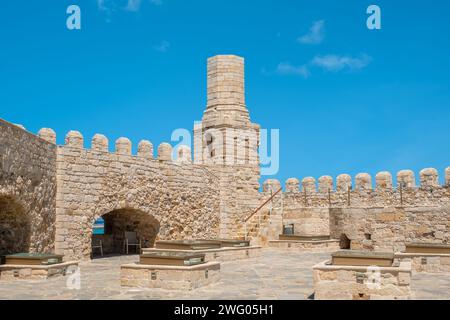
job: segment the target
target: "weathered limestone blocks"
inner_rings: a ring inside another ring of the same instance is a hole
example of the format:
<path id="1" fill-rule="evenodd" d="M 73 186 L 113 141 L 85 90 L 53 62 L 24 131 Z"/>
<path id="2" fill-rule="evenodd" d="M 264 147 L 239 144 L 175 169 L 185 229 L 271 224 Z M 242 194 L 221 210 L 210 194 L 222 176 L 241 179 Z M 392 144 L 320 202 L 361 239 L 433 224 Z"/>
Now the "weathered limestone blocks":
<path id="1" fill-rule="evenodd" d="M 411 299 L 411 291 L 410 287 L 411 279 L 411 262 L 402 262 L 399 266 L 387 267 L 377 267 L 377 268 L 361 266 L 348 266 L 328 265 L 328 260 L 318 264 L 313 267 L 314 281 L 314 286 L 315 292 L 313 297 L 317 300 L 386 300 Z"/>
<path id="2" fill-rule="evenodd" d="M 38 136 L 46 141 L 51 143 L 56 144 L 56 134 L 54 130 L 50 128 L 43 128 L 39 130 L 38 135 Z"/>
<path id="3" fill-rule="evenodd" d="M 401 262 L 409 262 L 412 264 L 412 268 L 413 272 L 422 273 L 422 272 L 431 273 L 450 273 L 450 254 L 443 254 L 409 253 L 396 253 L 395 256 L 396 259 Z"/>
<path id="4" fill-rule="evenodd" d="M 439 186 L 438 177 L 438 172 L 436 169 L 432 168 L 427 168 L 420 171 L 420 179 L 421 187 L 434 187 Z"/>
<path id="5" fill-rule="evenodd" d="M 138 156 L 147 159 L 153 159 L 153 145 L 150 141 L 144 140 L 143 140 L 139 142 L 138 149 Z"/>
<path id="6" fill-rule="evenodd" d="M 130 155 L 132 154 L 131 147 L 132 149 L 132 144 L 130 140 L 128 138 L 122 137 L 118 139 L 117 139 L 115 143 L 115 150 L 117 154 L 124 155 Z"/>
<path id="7" fill-rule="evenodd" d="M 445 181 L 447 186 L 450 186 L 450 167 L 447 167 L 445 171 Z"/>
<path id="8" fill-rule="evenodd" d="M 291 178 L 287 179 L 285 184 L 286 188 L 286 192 L 291 192 L 298 193 L 299 191 L 299 185 L 300 183 L 298 179 L 296 178 Z"/>
<path id="9" fill-rule="evenodd" d="M 172 147 L 170 144 L 166 143 L 161 143 L 158 148 L 158 159 L 161 161 L 172 161 Z"/>
<path id="10" fill-rule="evenodd" d="M 397 183 L 399 187 L 402 186 L 402 188 L 414 188 L 416 184 L 415 183 L 415 176 L 413 171 L 411 170 L 402 170 L 398 172 L 397 177 Z"/>
<path id="11" fill-rule="evenodd" d="M 367 173 L 359 173 L 355 178 L 355 182 L 356 190 L 371 190 L 372 188 L 372 183 L 371 176 Z"/>
<path id="12" fill-rule="evenodd" d="M 207 108 L 211 108 L 218 105 L 226 105 L 243 106 L 245 105 L 244 80 L 244 58 L 232 55 L 218 55 L 208 59 L 208 85 Z"/>
<path id="13" fill-rule="evenodd" d="M 78 268 L 78 262 L 74 261 L 70 261 L 51 265 L 0 265 L 0 281 L 6 281 L 33 280 L 45 280 L 51 278 L 61 276 L 65 276 L 74 273 Z"/>
<path id="14" fill-rule="evenodd" d="M 172 290 L 180 290 L 189 291 L 220 281 L 220 262 L 208 262 L 203 264 L 192 266 L 173 266 L 153 265 L 129 264 L 121 266 L 121 285 L 125 287 L 158 288 Z"/>
<path id="15" fill-rule="evenodd" d="M 108 152 L 109 144 L 107 137 L 101 134 L 95 134 L 92 139 L 91 144 L 91 149 L 95 151 Z"/>
<path id="16" fill-rule="evenodd" d="M 307 177 L 302 180 L 303 193 L 304 192 L 309 193 L 315 193 L 316 191 L 316 182 L 315 178 L 311 177 Z"/>
<path id="17" fill-rule="evenodd" d="M 270 240 L 267 245 L 271 248 L 283 249 L 285 250 L 297 252 L 334 252 L 339 250 L 339 240 L 331 239 L 332 240 L 309 241 L 284 240 Z"/>
<path id="18" fill-rule="evenodd" d="M 65 139 L 65 145 L 69 147 L 75 148 L 82 149 L 83 147 L 84 142 L 82 134 L 78 131 L 69 131 L 66 136 Z"/>
<path id="19" fill-rule="evenodd" d="M 350 175 L 346 174 L 342 174 L 337 177 L 337 191 L 342 192 L 346 192 L 350 189 L 352 188 L 352 179 Z"/>
<path id="20" fill-rule="evenodd" d="M 318 236 L 329 235 L 330 230 L 329 209 L 325 207 L 306 207 L 292 206 L 286 201 L 284 201 L 283 210 L 283 225 L 294 225 L 294 234 L 302 236 Z"/>
<path id="21" fill-rule="evenodd" d="M 264 193 L 268 193 L 272 192 L 274 193 L 278 191 L 281 187 L 281 183 L 276 179 L 267 179 L 263 184 L 263 191 Z"/>
<path id="22" fill-rule="evenodd" d="M 51 130 L 41 130 L 41 138 L 12 124 L 0 119 L 0 255 L 21 252 L 36 252 L 43 251 L 52 252 L 54 247 L 56 206 L 55 198 L 56 192 L 56 144 L 48 142 L 46 138 L 50 139 Z M 47 133 L 48 137 L 43 136 Z"/>
<path id="23" fill-rule="evenodd" d="M 333 191 L 333 178 L 330 176 L 323 176 L 318 179 L 318 187 L 319 193 L 320 193 L 324 194 L 330 192 L 328 191 Z"/>
<path id="24" fill-rule="evenodd" d="M 392 182 L 392 175 L 388 172 L 379 172 L 376 176 L 376 186 L 377 190 L 392 190 L 393 185 Z"/>
<path id="25" fill-rule="evenodd" d="M 178 152 L 177 162 L 180 163 L 192 163 L 192 159 L 191 150 L 188 146 L 182 145 L 183 146 L 179 146 L 178 150 L 177 154 Z"/>

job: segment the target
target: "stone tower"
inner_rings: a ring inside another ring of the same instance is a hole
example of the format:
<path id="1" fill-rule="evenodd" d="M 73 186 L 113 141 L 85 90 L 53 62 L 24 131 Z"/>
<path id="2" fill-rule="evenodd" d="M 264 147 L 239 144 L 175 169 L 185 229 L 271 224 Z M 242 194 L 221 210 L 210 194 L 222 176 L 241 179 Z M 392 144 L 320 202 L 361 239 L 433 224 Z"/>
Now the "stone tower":
<path id="1" fill-rule="evenodd" d="M 260 126 L 251 122 L 245 99 L 244 70 L 244 58 L 233 55 L 218 55 L 208 59 L 207 82 L 207 106 L 202 118 L 202 122 L 195 125 L 194 132 L 194 163 L 207 165 L 218 178 L 220 187 L 220 237 L 234 237 L 243 220 L 258 205 L 258 195 L 260 172 L 258 152 Z"/>
<path id="2" fill-rule="evenodd" d="M 258 155 L 259 137 L 259 125 L 251 123 L 249 113 L 245 101 L 244 64 L 244 58 L 233 55 L 218 55 L 208 59 L 207 82 L 207 106 L 204 112 L 201 124 L 197 124 L 194 129 L 196 139 L 195 143 L 194 162 L 199 163 L 231 166 L 238 165 L 251 165 L 259 167 Z"/>

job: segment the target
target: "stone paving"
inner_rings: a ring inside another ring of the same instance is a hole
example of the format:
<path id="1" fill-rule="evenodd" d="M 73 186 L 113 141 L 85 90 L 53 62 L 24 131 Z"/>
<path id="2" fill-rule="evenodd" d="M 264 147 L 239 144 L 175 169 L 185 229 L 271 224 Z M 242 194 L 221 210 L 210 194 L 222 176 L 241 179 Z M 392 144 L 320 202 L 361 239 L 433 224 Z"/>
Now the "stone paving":
<path id="1" fill-rule="evenodd" d="M 0 282 L 0 299 L 146 299 L 223 299 L 227 300 L 236 299 L 248 300 L 267 299 L 290 299 L 301 300 L 310 298 L 313 292 L 312 265 L 329 258 L 329 253 L 295 253 L 271 249 L 264 249 L 261 257 L 238 261 L 222 263 L 221 270 L 221 282 L 189 292 L 155 289 L 122 288 L 119 281 L 121 264 L 133 262 L 138 260 L 138 256 L 126 256 L 105 258 L 81 263 L 81 290 L 71 290 L 66 287 L 66 278 L 57 278 L 46 281 Z M 416 299 L 450 299 L 450 274 L 418 274 L 413 276 L 412 286 Z"/>

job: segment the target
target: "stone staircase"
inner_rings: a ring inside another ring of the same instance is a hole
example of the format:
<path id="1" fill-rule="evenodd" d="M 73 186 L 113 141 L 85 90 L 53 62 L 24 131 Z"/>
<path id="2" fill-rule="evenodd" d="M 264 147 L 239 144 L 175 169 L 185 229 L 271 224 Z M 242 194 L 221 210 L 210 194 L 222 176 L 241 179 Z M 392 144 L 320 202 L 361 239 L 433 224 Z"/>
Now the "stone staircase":
<path id="1" fill-rule="evenodd" d="M 250 240 L 251 245 L 255 245 L 266 246 L 269 240 L 273 240 L 278 239 L 279 234 L 282 232 L 282 228 L 283 196 L 281 192 L 276 192 L 257 209 L 252 215 L 247 218 L 248 220 L 243 222 L 237 233 L 238 238 L 243 239 Z"/>

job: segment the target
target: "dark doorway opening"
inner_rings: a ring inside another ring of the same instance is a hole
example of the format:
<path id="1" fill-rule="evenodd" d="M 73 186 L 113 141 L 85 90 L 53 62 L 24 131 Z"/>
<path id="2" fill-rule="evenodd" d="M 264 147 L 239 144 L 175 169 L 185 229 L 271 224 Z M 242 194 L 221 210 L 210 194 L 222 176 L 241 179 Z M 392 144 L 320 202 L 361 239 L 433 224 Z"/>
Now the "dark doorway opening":
<path id="1" fill-rule="evenodd" d="M 120 209 L 112 211 L 101 216 L 101 219 L 97 219 L 93 226 L 92 241 L 92 249 L 91 258 L 98 258 L 103 256 L 120 255 L 125 255 L 127 251 L 131 254 L 140 254 L 140 248 L 147 248 L 153 246 L 160 228 L 160 223 L 151 215 L 142 211 L 133 209 Z M 135 240 L 131 239 L 135 237 Z"/>

